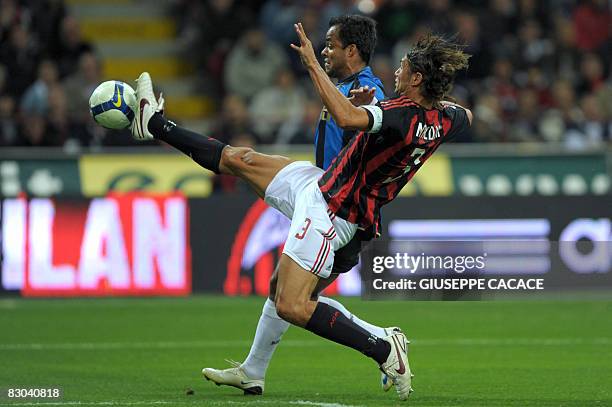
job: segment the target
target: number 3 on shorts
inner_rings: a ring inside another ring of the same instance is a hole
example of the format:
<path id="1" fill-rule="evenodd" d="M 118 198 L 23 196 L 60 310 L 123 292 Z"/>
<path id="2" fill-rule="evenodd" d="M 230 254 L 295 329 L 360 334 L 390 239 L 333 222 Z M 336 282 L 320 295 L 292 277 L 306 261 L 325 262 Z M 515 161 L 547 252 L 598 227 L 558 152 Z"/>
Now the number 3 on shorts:
<path id="1" fill-rule="evenodd" d="M 302 240 L 306 234 L 311 224 L 311 219 L 307 218 L 305 218 L 304 226 L 303 227 L 301 233 L 296 233 L 295 238 Z"/>

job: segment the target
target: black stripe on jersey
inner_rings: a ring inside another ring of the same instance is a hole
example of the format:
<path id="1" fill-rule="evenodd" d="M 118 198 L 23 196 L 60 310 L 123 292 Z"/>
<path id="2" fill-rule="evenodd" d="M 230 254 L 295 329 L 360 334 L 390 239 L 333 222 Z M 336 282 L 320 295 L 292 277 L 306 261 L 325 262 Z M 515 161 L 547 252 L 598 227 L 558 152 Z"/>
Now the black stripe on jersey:
<path id="1" fill-rule="evenodd" d="M 320 119 L 318 125 L 318 136 L 316 150 L 316 166 L 322 169 L 324 168 L 324 163 L 325 141 L 325 137 L 326 121 Z"/>
<path id="2" fill-rule="evenodd" d="M 343 135 L 342 146 L 346 146 L 351 139 L 357 134 L 357 131 L 353 130 L 345 130 L 343 131 Z M 356 89 L 358 89 L 361 85 L 358 77 L 356 77 L 350 89 L 347 97 L 350 97 L 350 91 Z"/>

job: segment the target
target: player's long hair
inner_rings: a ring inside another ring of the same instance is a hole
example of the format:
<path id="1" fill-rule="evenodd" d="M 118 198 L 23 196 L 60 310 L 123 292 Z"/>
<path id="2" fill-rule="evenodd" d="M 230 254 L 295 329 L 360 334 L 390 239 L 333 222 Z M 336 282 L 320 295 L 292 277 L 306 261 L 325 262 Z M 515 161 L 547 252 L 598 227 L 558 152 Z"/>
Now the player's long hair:
<path id="1" fill-rule="evenodd" d="M 451 41 L 435 35 L 429 34 L 419 40 L 413 48 L 408 52 L 406 56 L 411 66 L 412 72 L 420 72 L 423 76 L 423 82 L 420 88 L 422 96 L 431 102 L 436 103 L 444 99 L 447 94 L 451 91 L 456 72 L 460 70 L 468 67 L 468 61 L 470 56 L 464 52 L 462 46 Z"/>

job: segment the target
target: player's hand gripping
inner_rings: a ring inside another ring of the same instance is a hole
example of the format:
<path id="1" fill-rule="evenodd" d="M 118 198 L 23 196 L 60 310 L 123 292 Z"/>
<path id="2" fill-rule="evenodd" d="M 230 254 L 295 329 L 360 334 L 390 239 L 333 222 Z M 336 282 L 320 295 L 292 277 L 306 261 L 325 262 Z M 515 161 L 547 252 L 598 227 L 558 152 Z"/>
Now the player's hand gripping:
<path id="1" fill-rule="evenodd" d="M 367 86 L 363 86 L 359 88 L 351 90 L 350 93 L 351 96 L 347 99 L 355 106 L 369 105 L 373 101 L 375 94 L 376 88 L 371 88 L 371 89 Z"/>
<path id="2" fill-rule="evenodd" d="M 290 44 L 292 48 L 298 52 L 304 67 L 308 69 L 317 65 L 318 63 L 311 41 L 309 40 L 304 31 L 303 27 L 301 23 L 298 23 L 294 25 L 297 34 L 300 41 L 300 47 L 294 44 Z"/>

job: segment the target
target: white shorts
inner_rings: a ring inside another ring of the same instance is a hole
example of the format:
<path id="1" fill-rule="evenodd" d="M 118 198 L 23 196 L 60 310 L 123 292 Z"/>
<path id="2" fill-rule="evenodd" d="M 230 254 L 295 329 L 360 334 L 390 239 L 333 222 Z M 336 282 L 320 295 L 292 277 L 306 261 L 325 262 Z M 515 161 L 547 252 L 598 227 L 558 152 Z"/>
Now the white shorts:
<path id="1" fill-rule="evenodd" d="M 290 230 L 284 248 L 283 253 L 291 258 L 303 268 L 322 278 L 329 277 L 333 266 L 334 252 L 348 243 L 354 235 L 357 229 L 356 225 L 337 217 L 329 211 L 327 204 L 318 186 L 318 180 L 324 171 L 306 161 L 298 161 L 290 164 L 279 171 L 267 188 L 265 194 L 265 203 L 278 210 L 292 220 Z"/>

